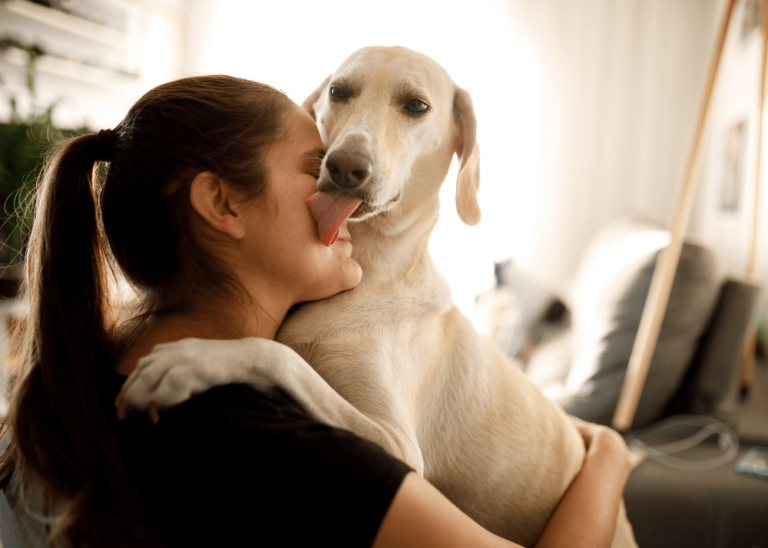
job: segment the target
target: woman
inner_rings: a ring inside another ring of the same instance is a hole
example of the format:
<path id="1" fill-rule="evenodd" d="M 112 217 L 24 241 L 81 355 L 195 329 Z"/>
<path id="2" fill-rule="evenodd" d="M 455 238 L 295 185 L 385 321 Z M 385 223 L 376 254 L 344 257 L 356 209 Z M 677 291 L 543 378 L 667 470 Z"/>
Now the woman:
<path id="1" fill-rule="evenodd" d="M 133 546 L 274 544 L 291 546 L 331 543 L 335 546 L 514 546 L 474 523 L 422 478 L 366 440 L 314 421 L 279 391 L 265 395 L 241 385 L 217 387 L 165 413 L 156 427 L 137 414 L 118 424 L 112 403 L 125 377 L 155 345 L 188 337 L 218 339 L 271 338 L 293 304 L 320 299 L 354 287 L 362 278 L 345 225 L 336 244 L 324 247 L 305 199 L 314 192 L 324 147 L 312 120 L 281 92 L 261 84 L 223 76 L 188 78 L 157 87 L 140 99 L 117 128 L 61 142 L 44 170 L 27 259 L 30 310 L 22 359 L 26 372 L 16 388 L 4 428 L 13 427 L 12 442 L 0 459 L 0 488 L 40 489 L 46 510 L 57 517 L 50 536 L 62 546 Z M 539 546 L 609 546 L 629 465 L 623 440 L 607 429 L 584 424 L 580 427 L 588 448 L 583 468 L 567 492 L 544 533 Z M 122 322 L 111 279 L 118 268 L 142 298 L 130 320 Z"/>

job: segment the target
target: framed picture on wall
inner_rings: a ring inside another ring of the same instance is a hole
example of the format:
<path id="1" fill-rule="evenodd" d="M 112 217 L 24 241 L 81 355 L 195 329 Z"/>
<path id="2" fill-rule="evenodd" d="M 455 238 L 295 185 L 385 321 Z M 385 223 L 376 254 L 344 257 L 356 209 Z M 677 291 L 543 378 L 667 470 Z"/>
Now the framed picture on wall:
<path id="1" fill-rule="evenodd" d="M 737 212 L 740 206 L 743 183 L 745 150 L 746 146 L 746 132 L 747 122 L 742 120 L 728 128 L 724 139 L 724 165 L 720 190 L 720 207 L 721 211 L 730 213 Z"/>

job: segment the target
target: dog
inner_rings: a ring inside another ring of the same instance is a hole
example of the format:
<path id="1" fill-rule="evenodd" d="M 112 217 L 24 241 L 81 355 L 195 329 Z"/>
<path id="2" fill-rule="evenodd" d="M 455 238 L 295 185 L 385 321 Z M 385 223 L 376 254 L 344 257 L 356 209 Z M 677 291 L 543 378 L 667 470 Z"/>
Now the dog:
<path id="1" fill-rule="evenodd" d="M 118 400 L 123 407 L 171 406 L 218 383 L 246 382 L 263 389 L 278 384 L 319 420 L 350 430 L 373 441 L 414 468 L 474 520 L 496 534 L 525 546 L 536 543 L 562 496 L 581 467 L 585 452 L 582 438 L 568 416 L 537 389 L 514 364 L 477 333 L 468 319 L 453 304 L 447 282 L 434 266 L 428 252 L 428 239 L 438 219 L 440 188 L 455 154 L 460 158 L 455 200 L 458 214 L 466 225 L 478 224 L 481 214 L 477 198 L 480 178 L 475 116 L 470 93 L 454 84 L 445 69 L 425 55 L 404 48 L 368 47 L 354 53 L 306 99 L 303 106 L 315 119 L 327 150 L 318 184 L 320 192 L 344 192 L 363 200 L 349 221 L 354 256 L 365 273 L 358 287 L 325 300 L 305 304 L 290 314 L 278 332 L 276 340 L 206 341 L 191 339 L 159 346 L 139 363 Z M 612 547 L 637 546 L 622 503 Z"/>

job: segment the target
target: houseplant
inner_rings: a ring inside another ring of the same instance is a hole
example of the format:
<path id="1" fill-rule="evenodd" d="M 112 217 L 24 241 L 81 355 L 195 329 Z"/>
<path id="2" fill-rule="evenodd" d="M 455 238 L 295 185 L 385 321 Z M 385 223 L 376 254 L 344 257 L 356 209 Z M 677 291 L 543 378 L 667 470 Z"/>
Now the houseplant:
<path id="1" fill-rule="evenodd" d="M 25 87 L 22 91 L 28 95 L 31 108 L 26 116 L 19 115 L 16 96 L 0 77 L 0 83 L 7 94 L 10 105 L 10 120 L 6 123 L 0 123 L 0 202 L 4 205 L 0 211 L 0 238 L 3 244 L 0 250 L 0 297 L 12 297 L 16 295 L 21 277 L 24 246 L 31 219 L 31 209 L 29 205 L 45 155 L 52 144 L 65 136 L 87 132 L 87 128 L 82 127 L 72 131 L 64 131 L 54 125 L 51 118 L 56 104 L 41 109 L 36 103 L 35 76 L 36 61 L 45 53 L 36 46 L 24 46 L 9 40 L 1 40 L 0 52 L 12 47 L 22 48 L 28 56 L 25 71 Z"/>

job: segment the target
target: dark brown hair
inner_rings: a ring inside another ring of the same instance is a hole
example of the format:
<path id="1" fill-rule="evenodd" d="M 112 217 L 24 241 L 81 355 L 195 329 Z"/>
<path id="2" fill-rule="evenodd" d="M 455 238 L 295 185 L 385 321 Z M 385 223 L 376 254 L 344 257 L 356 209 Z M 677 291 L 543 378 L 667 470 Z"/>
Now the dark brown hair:
<path id="1" fill-rule="evenodd" d="M 11 443 L 0 456 L 0 489 L 8 486 L 15 473 L 23 478 L 22 491 L 32 484 L 41 489 L 48 508 L 56 509 L 57 521 L 51 539 L 62 546 L 160 546 L 162 542 L 145 510 L 132 496 L 114 428 L 114 394 L 106 393 L 106 381 L 121 350 L 116 332 L 116 312 L 110 288 L 115 272 L 121 272 L 143 297 L 140 317 L 186 309 L 195 299 L 213 292 L 236 294 L 240 289 L 232 273 L 205 249 L 189 198 L 190 182 L 202 171 L 211 171 L 242 193 L 243 199 L 256 199 L 265 192 L 267 173 L 263 160 L 266 149 L 281 134 L 290 101 L 283 93 L 266 85 L 225 76 L 205 76 L 178 80 L 155 88 L 141 98 L 116 128 L 59 142 L 50 155 L 38 185 L 35 217 L 28 245 L 26 290 L 30 307 L 21 354 L 23 372 L 12 394 L 9 413 L 0 430 L 12 429 Z"/>

